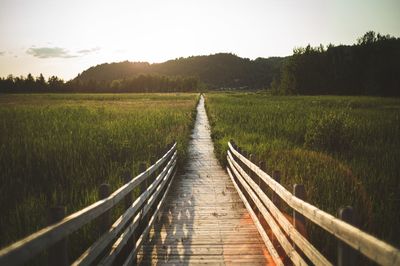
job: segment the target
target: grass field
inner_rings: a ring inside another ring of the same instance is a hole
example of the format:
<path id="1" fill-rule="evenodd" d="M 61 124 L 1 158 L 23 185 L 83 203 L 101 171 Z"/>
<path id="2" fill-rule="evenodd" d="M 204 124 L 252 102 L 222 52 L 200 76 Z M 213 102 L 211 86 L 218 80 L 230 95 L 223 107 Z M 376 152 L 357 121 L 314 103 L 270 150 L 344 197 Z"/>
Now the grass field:
<path id="1" fill-rule="evenodd" d="M 98 200 L 98 188 L 101 183 L 108 182 L 115 191 L 122 183 L 121 176 L 126 170 L 133 174 L 138 173 L 138 166 L 141 161 L 149 163 L 160 156 L 167 145 L 176 139 L 178 143 L 178 149 L 181 162 L 185 159 L 186 147 L 194 120 L 195 108 L 198 96 L 194 94 L 131 94 L 127 95 L 97 94 L 39 94 L 35 95 L 0 95 L 0 246 L 4 246 L 41 228 L 46 225 L 48 208 L 59 204 L 67 206 L 67 213 L 71 213 Z M 79 246 L 71 251 L 73 256 L 83 249 L 92 238 L 88 229 L 70 238 L 73 247 Z"/>
<path id="2" fill-rule="evenodd" d="M 357 214 L 356 224 L 361 228 L 399 247 L 400 241 L 400 99 L 364 97 L 336 97 L 330 96 L 316 97 L 275 97 L 262 94 L 211 94 L 206 95 L 206 104 L 212 128 L 212 135 L 215 142 L 217 156 L 221 162 L 225 163 L 227 143 L 231 138 L 240 146 L 261 160 L 265 160 L 269 170 L 277 169 L 281 171 L 283 185 L 291 192 L 293 184 L 298 183 L 305 185 L 309 202 L 336 216 L 339 207 L 353 205 Z M 318 229 L 310 228 L 311 240 L 328 253 L 335 249 L 333 240 L 322 236 Z"/>

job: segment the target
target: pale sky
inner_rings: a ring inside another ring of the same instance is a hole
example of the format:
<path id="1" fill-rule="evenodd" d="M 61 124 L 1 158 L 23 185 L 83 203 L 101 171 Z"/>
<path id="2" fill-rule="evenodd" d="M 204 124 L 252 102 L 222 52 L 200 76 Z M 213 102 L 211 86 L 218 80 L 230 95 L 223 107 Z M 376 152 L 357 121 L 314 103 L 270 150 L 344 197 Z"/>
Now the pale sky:
<path id="1" fill-rule="evenodd" d="M 223 52 L 230 52 L 242 57 L 250 58 L 291 55 L 293 47 L 324 44 L 352 44 L 367 31 L 371 30 L 400 37 L 400 0 L 245 0 L 61 0 L 0 0 L 0 76 L 32 74 L 37 77 L 41 72 L 47 77 L 54 74 L 68 80 L 89 67 L 105 62 L 132 61 L 162 62 L 171 59 L 196 55 L 205 55 Z"/>

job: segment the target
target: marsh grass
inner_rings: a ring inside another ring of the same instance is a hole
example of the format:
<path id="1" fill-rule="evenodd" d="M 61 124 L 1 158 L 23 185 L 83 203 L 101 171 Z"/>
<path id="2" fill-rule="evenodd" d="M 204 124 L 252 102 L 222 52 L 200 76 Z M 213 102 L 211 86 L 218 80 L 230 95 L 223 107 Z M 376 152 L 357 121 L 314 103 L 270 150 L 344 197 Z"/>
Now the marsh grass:
<path id="1" fill-rule="evenodd" d="M 224 164 L 228 140 L 233 139 L 240 146 L 260 159 L 265 161 L 270 174 L 275 168 L 282 172 L 281 182 L 290 192 L 296 183 L 305 185 L 309 202 L 335 216 L 339 208 L 351 204 L 356 210 L 356 225 L 374 235 L 399 247 L 400 243 L 400 163 L 400 100 L 387 98 L 318 96 L 306 97 L 297 96 L 291 97 L 282 97 L 248 93 L 216 94 L 209 93 L 206 98 L 206 106 L 212 128 L 217 157 Z M 322 231 L 309 225 L 309 233 L 312 241 L 334 261 L 336 246 L 334 239 L 326 236 Z"/>
<path id="2" fill-rule="evenodd" d="M 124 95 L 102 94 L 40 94 L 36 95 L 0 95 L 0 208 L 1 212 L 0 225 L 0 246 L 5 246 L 47 225 L 48 208 L 57 205 L 66 205 L 68 215 L 98 200 L 98 188 L 101 183 L 109 183 L 113 191 L 123 184 L 122 175 L 127 171 L 133 175 L 138 173 L 138 166 L 141 161 L 149 164 L 163 154 L 166 146 L 174 140 L 178 141 L 178 150 L 181 163 L 185 158 L 187 144 L 194 121 L 195 107 L 198 96 L 194 94 L 128 94 Z M 91 223 L 70 237 L 72 258 L 84 250 L 88 243 L 97 235 Z M 121 207 L 113 210 L 114 217 L 121 212 Z"/>

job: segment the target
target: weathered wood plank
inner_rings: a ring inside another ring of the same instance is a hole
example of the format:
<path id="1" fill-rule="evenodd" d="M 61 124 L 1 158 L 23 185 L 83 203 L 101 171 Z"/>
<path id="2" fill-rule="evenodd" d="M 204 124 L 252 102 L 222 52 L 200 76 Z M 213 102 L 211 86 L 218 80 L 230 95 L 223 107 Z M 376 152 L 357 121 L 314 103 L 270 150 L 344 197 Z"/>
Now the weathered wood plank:
<path id="1" fill-rule="evenodd" d="M 235 187 L 230 178 L 224 170 L 218 163 L 213 152 L 213 145 L 210 136 L 206 114 L 203 106 L 199 105 L 197 119 L 191 140 L 189 144 L 188 161 L 182 170 L 182 174 L 176 177 L 163 209 L 160 215 L 143 246 L 138 252 L 138 263 L 143 265 L 160 264 L 201 264 L 205 263 L 212 264 L 230 264 L 234 261 L 246 263 L 252 265 L 265 265 L 274 263 L 240 197 L 236 191 Z"/>
<path id="2" fill-rule="evenodd" d="M 277 265 L 283 265 L 283 263 L 278 253 L 272 243 L 263 229 L 262 226 L 257 218 L 256 214 L 255 214 L 243 193 L 241 191 L 239 187 L 234 179 L 232 172 L 227 167 L 227 171 L 233 182 L 240 196 L 252 218 L 266 246 L 272 257 Z"/>

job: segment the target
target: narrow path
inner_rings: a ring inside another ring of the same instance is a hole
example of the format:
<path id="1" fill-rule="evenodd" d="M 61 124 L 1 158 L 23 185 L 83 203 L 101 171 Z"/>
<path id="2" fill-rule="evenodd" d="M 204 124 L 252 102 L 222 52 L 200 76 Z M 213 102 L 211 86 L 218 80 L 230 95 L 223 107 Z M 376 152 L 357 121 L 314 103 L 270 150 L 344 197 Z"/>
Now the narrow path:
<path id="1" fill-rule="evenodd" d="M 154 264 L 161 265 L 180 265 L 205 264 L 230 265 L 234 264 L 261 265 L 269 264 L 272 260 L 229 177 L 219 164 L 213 152 L 213 145 L 210 135 L 209 124 L 204 105 L 204 99 L 202 96 L 197 107 L 197 114 L 195 126 L 189 146 L 189 159 L 184 168 L 184 172 L 181 176 L 177 176 L 169 194 L 160 218 L 156 223 L 147 241 L 138 255 L 138 262 L 144 265 Z"/>

